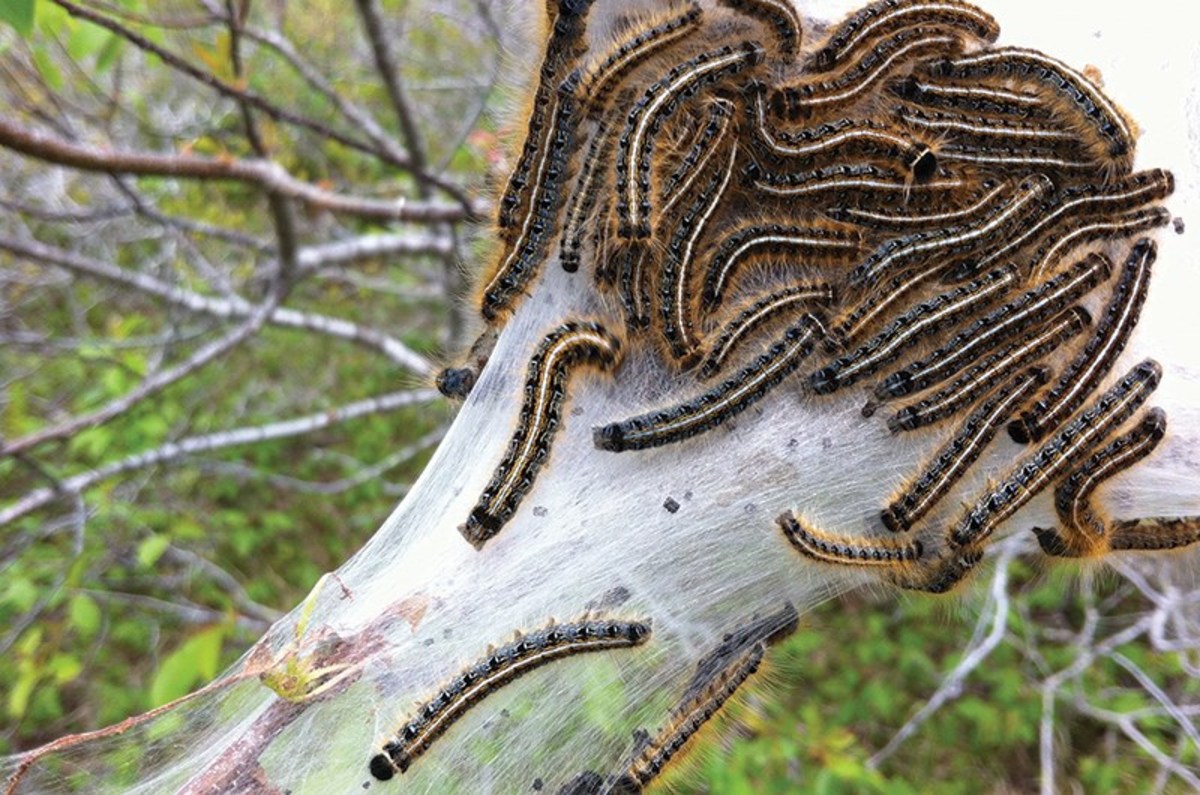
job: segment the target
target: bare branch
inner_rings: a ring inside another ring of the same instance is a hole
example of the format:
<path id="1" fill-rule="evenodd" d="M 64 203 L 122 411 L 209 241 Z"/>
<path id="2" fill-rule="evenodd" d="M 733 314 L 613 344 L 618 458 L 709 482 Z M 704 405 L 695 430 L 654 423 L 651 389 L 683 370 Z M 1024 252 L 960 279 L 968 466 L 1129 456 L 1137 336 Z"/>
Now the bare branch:
<path id="1" fill-rule="evenodd" d="M 296 178 L 277 163 L 269 160 L 201 157 L 192 155 L 147 153 L 105 149 L 71 142 L 50 134 L 22 127 L 0 115 L 0 145 L 38 159 L 87 171 L 209 180 L 230 180 L 248 183 L 306 203 L 316 209 L 368 218 L 397 221 L 434 222 L 467 220 L 468 214 L 461 206 L 436 202 L 409 201 L 403 197 L 393 202 L 337 194 Z M 482 216 L 484 207 L 471 207 L 471 215 Z"/>
<path id="2" fill-rule="evenodd" d="M 274 275 L 276 294 L 285 297 L 292 287 L 296 276 L 297 266 L 296 254 L 298 246 L 295 216 L 291 202 L 277 190 L 267 188 L 265 192 L 277 241 L 277 264 Z M 227 15 L 230 38 L 229 52 L 234 75 L 240 82 L 245 78 L 241 53 L 241 30 L 243 21 L 233 8 L 233 0 L 226 0 Z M 255 122 L 252 107 L 246 99 L 238 98 L 237 103 L 242 116 L 247 138 L 255 154 L 262 159 L 270 159 L 270 155 Z"/>
<path id="3" fill-rule="evenodd" d="M 283 613 L 254 601 L 235 577 L 208 559 L 192 551 L 171 544 L 163 553 L 161 559 L 199 570 L 206 576 L 217 584 L 220 588 L 244 613 L 269 625 L 281 618 Z"/>
<path id="4" fill-rule="evenodd" d="M 442 236 L 422 234 L 374 234 L 303 248 L 298 253 L 297 258 L 301 271 L 310 271 L 323 267 L 348 264 L 365 259 L 381 257 L 431 255 L 442 257 L 450 255 L 454 249 L 451 241 Z"/>
<path id="5" fill-rule="evenodd" d="M 193 312 L 222 318 L 247 317 L 254 311 L 253 305 L 241 298 L 214 298 L 172 286 L 147 274 L 130 271 L 104 262 L 32 240 L 17 241 L 0 237 L 0 249 L 39 262 L 65 268 L 152 295 Z M 310 330 L 351 341 L 380 352 L 399 365 L 421 376 L 429 375 L 434 368 L 427 360 L 394 337 L 343 319 L 276 306 L 266 320 L 273 325 Z"/>
<path id="6" fill-rule="evenodd" d="M 158 210 L 153 203 L 144 197 L 130 184 L 131 180 L 115 178 L 119 190 L 133 203 L 133 210 L 148 219 L 162 225 L 182 231 L 215 238 L 226 242 L 260 251 L 274 253 L 274 248 L 266 242 L 246 234 L 192 219 L 169 215 Z"/>
<path id="7" fill-rule="evenodd" d="M 336 131 L 321 123 L 277 106 L 255 93 L 230 84 L 210 73 L 196 67 L 174 53 L 158 45 L 111 18 L 68 0 L 50 0 L 72 16 L 87 20 L 119 36 L 140 49 L 158 57 L 168 66 L 215 90 L 225 96 L 248 104 L 277 120 L 303 127 L 358 151 L 382 157 L 382 153 L 369 145 L 352 137 Z M 401 168 L 409 168 L 411 163 L 407 161 L 391 163 Z"/>
<path id="8" fill-rule="evenodd" d="M 148 14 L 141 14 L 123 7 L 119 3 L 109 2 L 102 0 L 88 0 L 91 4 L 114 16 L 134 23 L 167 29 L 188 30 L 206 27 L 212 23 L 208 18 L 200 16 L 181 16 L 177 17 L 165 16 L 152 16 Z"/>
<path id="9" fill-rule="evenodd" d="M 481 20 L 489 34 L 491 43 L 494 47 L 486 83 L 479 86 L 478 97 L 470 112 L 464 114 L 456 134 L 451 138 L 452 146 L 444 147 L 445 153 L 435 169 L 439 172 L 448 167 L 457 150 L 477 126 L 499 81 L 500 76 L 501 58 L 499 52 L 503 45 L 504 37 L 502 29 L 496 20 L 489 0 L 474 0 L 473 4 L 477 18 Z M 446 86 L 452 88 L 459 88 L 462 86 Z"/>
<path id="10" fill-rule="evenodd" d="M 258 331 L 276 305 L 272 301 L 255 309 L 246 321 L 219 339 L 202 347 L 179 364 L 149 376 L 135 388 L 97 410 L 4 444 L 0 448 L 0 456 L 13 456 L 50 441 L 67 438 L 87 429 L 105 423 L 127 411 L 138 403 L 156 394 L 177 381 L 227 353 Z"/>
<path id="11" fill-rule="evenodd" d="M 1115 725 L 1158 763 L 1160 767 L 1185 781 L 1193 792 L 1200 791 L 1200 777 L 1167 755 L 1137 727 L 1134 721 L 1127 715 L 1099 708 L 1089 703 L 1086 699 L 1080 698 L 1075 701 L 1074 706 L 1081 712 L 1095 719 Z M 1045 781 L 1043 781 L 1043 791 L 1045 791 Z"/>
<path id="12" fill-rule="evenodd" d="M 368 415 L 388 412 L 437 399 L 439 393 L 431 388 L 390 393 L 350 403 L 338 408 L 284 421 L 229 430 L 187 438 L 166 444 L 149 451 L 132 455 L 104 466 L 63 479 L 58 489 L 44 488 L 31 492 L 0 512 L 0 526 L 10 523 L 52 502 L 63 494 L 79 494 L 107 479 L 136 470 L 173 462 L 181 457 L 228 447 L 305 434 Z"/>
<path id="13" fill-rule="evenodd" d="M 1197 730 L 1195 725 L 1154 681 L 1135 663 L 1124 655 L 1115 651 L 1110 657 L 1134 676 L 1143 689 L 1157 700 L 1198 748 L 1200 748 L 1200 734 Z"/>
<path id="14" fill-rule="evenodd" d="M 409 152 L 409 158 L 415 173 L 424 174 L 426 167 L 426 158 L 422 141 L 397 73 L 396 62 L 391 50 L 379 9 L 375 0 L 355 0 L 376 64 L 377 71 L 386 89 Z M 422 198 L 428 197 L 427 185 L 418 185 Z"/>
<path id="15" fill-rule="evenodd" d="M 70 513 L 52 518 L 40 523 L 38 527 L 27 532 L 11 534 L 4 547 L 0 548 L 0 574 L 4 573 L 18 560 L 20 555 L 31 546 L 57 535 L 65 529 L 73 530 L 75 537 L 75 546 L 81 549 L 86 520 L 86 514 L 82 500 L 76 496 Z"/>
<path id="16" fill-rule="evenodd" d="M 884 762 L 935 713 L 947 703 L 961 695 L 965 681 L 970 674 L 991 655 L 1004 638 L 1009 612 L 1008 578 L 1011 565 L 1020 549 L 1019 539 L 1008 538 L 1001 549 L 993 576 L 988 601 L 980 615 L 978 626 L 982 627 L 988 620 L 990 612 L 991 628 L 985 638 L 964 655 L 951 673 L 945 677 L 934 694 L 867 763 L 870 768 L 877 768 Z"/>
<path id="17" fill-rule="evenodd" d="M 88 589 L 81 591 L 99 600 L 167 615 L 176 620 L 189 624 L 213 624 L 222 622 L 228 619 L 227 612 L 190 603 L 168 601 L 145 595 Z M 240 616 L 235 619 L 235 624 L 239 629 L 254 633 L 261 633 L 270 627 L 271 622 L 255 617 Z"/>
<path id="18" fill-rule="evenodd" d="M 236 462 L 214 461 L 197 461 L 201 468 L 217 470 L 242 476 L 260 477 L 275 486 L 301 492 L 326 495 L 339 494 L 380 477 L 388 471 L 408 461 L 424 450 L 440 442 L 446 431 L 446 427 L 441 427 L 422 437 L 415 442 L 392 453 L 374 464 L 363 466 L 352 474 L 334 481 L 312 482 L 271 472 L 264 472 Z"/>
<path id="19" fill-rule="evenodd" d="M 222 80 L 210 73 L 196 67 L 177 55 L 112 19 L 68 0 L 51 0 L 72 15 L 85 19 L 118 35 L 143 51 L 154 54 L 170 67 L 227 96 L 263 112 L 274 119 L 305 128 L 350 148 L 373 156 L 390 165 L 412 172 L 420 182 L 437 186 L 459 202 L 464 210 L 471 211 L 471 203 L 460 186 L 424 172 L 423 168 L 418 169 L 412 157 L 396 151 L 394 147 L 374 146 L 355 137 L 338 131 L 321 122 L 277 106 L 258 94 Z M 213 15 L 219 19 L 223 16 L 218 12 Z"/>
<path id="20" fill-rule="evenodd" d="M 353 102 L 341 92 L 337 91 L 329 81 L 298 52 L 290 40 L 276 32 L 247 27 L 243 31 L 246 38 L 257 42 L 279 53 L 310 86 L 336 107 L 345 118 L 363 131 L 374 144 L 398 160 L 406 159 L 407 155 L 370 112 Z M 461 201 L 466 201 L 465 196 L 457 186 L 441 185 L 442 189 Z"/>
<path id="21" fill-rule="evenodd" d="M 439 301 L 445 298 L 445 289 L 437 284 L 431 283 L 417 286 L 403 285 L 391 279 L 370 276 L 350 270 L 346 270 L 335 267 L 322 267 L 314 275 L 318 280 L 348 285 L 362 291 L 380 293 L 406 301 Z"/>
<path id="22" fill-rule="evenodd" d="M 158 349 L 165 345 L 190 341 L 203 335 L 210 334 L 212 330 L 211 326 L 183 332 L 174 331 L 152 335 L 114 339 L 95 336 L 75 337 L 57 336 L 29 331 L 17 331 L 0 334 L 0 344 L 20 346 L 51 353 L 68 352 L 77 354 L 84 349 L 89 351 L 106 350 Z"/>
<path id="23" fill-rule="evenodd" d="M 22 617 L 9 623 L 6 634 L 0 641 L 0 654 L 6 654 L 11 647 L 23 634 L 28 627 L 38 619 L 57 597 L 67 579 L 71 567 L 65 564 L 59 570 L 52 585 L 43 588 L 37 602 L 25 612 Z M 84 532 L 86 521 L 86 507 L 80 495 L 72 495 L 72 512 L 70 525 L 74 530 L 74 541 L 70 561 L 74 561 L 82 554 L 84 543 Z"/>
<path id="24" fill-rule="evenodd" d="M 37 220 L 58 223 L 83 224 L 128 217 L 134 213 L 134 209 L 129 207 L 103 207 L 87 210 L 56 211 L 5 198 L 0 198 L 0 208 Z"/>
<path id="25" fill-rule="evenodd" d="M 1138 622 L 1109 637 L 1102 643 L 1093 645 L 1090 640 L 1099 622 L 1091 617 L 1085 624 L 1084 637 L 1079 644 L 1079 652 L 1072 664 L 1045 679 L 1042 684 L 1042 713 L 1040 727 L 1039 753 L 1041 766 L 1040 789 L 1043 795 L 1053 795 L 1056 791 L 1055 784 L 1054 735 L 1054 708 L 1060 690 L 1065 683 L 1079 676 L 1089 668 L 1097 658 L 1108 656 L 1118 647 L 1135 639 L 1148 632 L 1150 625 L 1150 617 L 1143 617 Z"/>

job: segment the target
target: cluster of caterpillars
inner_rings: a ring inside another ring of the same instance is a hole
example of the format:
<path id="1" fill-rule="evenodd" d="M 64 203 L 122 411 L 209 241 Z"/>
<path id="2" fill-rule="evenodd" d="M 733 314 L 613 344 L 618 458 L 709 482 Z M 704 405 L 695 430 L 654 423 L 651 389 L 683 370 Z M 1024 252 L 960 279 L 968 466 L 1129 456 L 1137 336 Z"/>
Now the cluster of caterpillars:
<path id="1" fill-rule="evenodd" d="M 528 633 L 519 633 L 508 643 L 488 649 L 485 654 L 447 682 L 433 697 L 418 706 L 400 730 L 370 759 L 369 768 L 373 777 L 384 782 L 404 772 L 478 702 L 505 685 L 552 662 L 580 654 L 633 648 L 651 640 L 651 622 L 588 616 L 574 622 L 555 623 Z M 603 776 L 593 771 L 581 773 L 559 791 L 564 794 L 595 795 L 602 793 L 640 793 L 683 751 L 747 680 L 759 672 L 768 647 L 796 631 L 799 616 L 791 603 L 785 603 L 776 613 L 752 618 L 731 632 L 699 661 L 667 721 L 652 734 L 641 728 L 634 735 L 634 750 L 619 771 Z"/>
<path id="2" fill-rule="evenodd" d="M 1173 176 L 1163 169 L 1133 172 L 1136 127 L 1087 75 L 1037 50 L 995 46 L 1000 27 L 986 11 L 957 0 L 878 0 L 808 41 L 789 0 L 679 0 L 619 19 L 604 42 L 588 34 L 593 0 L 546 0 L 551 29 L 520 156 L 497 206 L 498 254 L 481 282 L 478 301 L 489 330 L 465 367 L 445 371 L 438 383 L 448 395 L 466 395 L 498 330 L 547 269 L 559 268 L 607 309 L 549 330 L 527 364 L 521 417 L 502 461 L 460 530 L 480 550 L 518 510 L 551 452 L 573 373 L 588 367 L 618 379 L 629 350 L 652 351 L 666 371 L 694 375 L 694 388 L 663 406 L 592 429 L 597 455 L 682 444 L 739 416 L 785 381 L 801 387 L 813 415 L 852 390 L 866 394 L 861 423 L 883 423 L 893 434 L 938 433 L 942 443 L 877 510 L 877 530 L 855 535 L 816 526 L 797 509 L 778 516 L 781 540 L 819 564 L 873 568 L 893 584 L 933 592 L 949 591 L 975 567 L 997 528 L 1038 494 L 1051 491 L 1061 525 L 1034 531 L 1047 555 L 1076 557 L 1181 547 L 1200 540 L 1200 517 L 1152 517 L 1126 521 L 1104 516 L 1094 497 L 1105 481 L 1151 454 L 1166 432 L 1165 412 L 1142 408 L 1162 376 L 1152 359 L 1114 373 L 1145 301 L 1157 249 L 1148 234 L 1168 223 Z M 751 643 L 731 666 L 683 699 L 674 723 L 690 727 L 754 668 Z M 982 455 L 1003 435 L 1026 449 L 981 493 L 954 493 Z M 619 783 L 640 790 L 670 758 L 680 738 L 651 737 Z M 384 756 L 400 771 L 415 754 L 401 737 Z M 943 515 L 951 493 L 968 507 L 952 522 Z"/>
<path id="3" fill-rule="evenodd" d="M 552 28 L 521 155 L 499 203 L 500 251 L 482 286 L 480 305 L 492 336 L 543 268 L 559 266 L 612 302 L 614 317 L 568 323 L 548 333 L 528 365 L 525 403 L 509 449 L 461 531 L 479 548 L 512 516 L 550 452 L 571 372 L 585 365 L 618 375 L 623 346 L 653 346 L 664 367 L 695 375 L 697 389 L 673 403 L 593 429 L 597 449 L 620 452 L 670 445 L 712 430 L 753 405 L 786 379 L 797 378 L 814 401 L 858 385 L 871 393 L 861 414 L 899 434 L 935 427 L 957 431 L 880 513 L 880 529 L 908 534 L 960 480 L 1001 429 L 1045 459 L 1078 435 L 1077 424 L 1099 424 L 1047 475 L 1027 483 L 1018 464 L 1005 486 L 1021 494 L 1002 500 L 989 494 L 972 522 L 993 527 L 1041 488 L 1080 480 L 1076 460 L 1103 453 L 1128 414 L 1088 413 L 1137 322 L 1155 257 L 1154 243 L 1142 235 L 1170 221 L 1160 202 L 1174 190 L 1170 171 L 1132 171 L 1136 129 L 1087 76 L 1036 50 L 993 46 L 1000 30 L 991 15 L 965 2 L 880 0 L 849 16 L 810 45 L 790 4 L 781 0 L 724 0 L 709 6 L 685 1 L 618 21 L 608 43 L 586 47 L 590 0 L 549 3 Z M 895 553 L 935 591 L 952 586 L 943 569 L 962 571 L 988 533 L 950 532 L 944 544 L 875 542 L 824 533 L 789 513 L 779 523 L 797 549 L 826 562 L 891 562 Z M 1057 500 L 1064 527 L 1045 548 L 1058 554 L 1095 554 L 1132 545 L 1090 508 Z M 1097 462 L 1073 502 L 1087 502 L 1099 482 L 1149 454 L 1162 432 L 1114 462 Z M 1193 533 L 1165 520 L 1155 546 L 1189 543 Z M 909 570 L 899 581 L 921 588 Z M 1104 303 L 1098 318 L 1084 307 Z"/>

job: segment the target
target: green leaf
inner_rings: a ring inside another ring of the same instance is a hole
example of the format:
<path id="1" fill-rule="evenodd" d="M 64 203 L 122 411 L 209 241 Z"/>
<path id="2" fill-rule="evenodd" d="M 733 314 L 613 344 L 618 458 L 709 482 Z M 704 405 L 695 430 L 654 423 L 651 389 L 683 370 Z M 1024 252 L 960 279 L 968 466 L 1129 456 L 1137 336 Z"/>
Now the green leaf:
<path id="1" fill-rule="evenodd" d="M 85 637 L 91 637 L 99 628 L 101 621 L 101 612 L 95 601 L 85 594 L 77 594 L 71 600 L 68 607 L 68 614 L 71 625 Z"/>
<path id="2" fill-rule="evenodd" d="M 51 3 L 44 3 L 36 7 L 35 21 L 38 29 L 52 37 L 69 36 L 78 23 L 74 20 L 64 7 Z M 38 0 L 34 0 L 35 6 Z"/>
<path id="3" fill-rule="evenodd" d="M 68 444 L 69 451 L 73 454 L 81 456 L 93 461 L 102 458 L 113 441 L 114 434 L 110 427 L 102 425 L 85 430 L 74 437 Z"/>
<path id="4" fill-rule="evenodd" d="M 28 38 L 32 32 L 35 15 L 36 0 L 0 0 L 0 20 L 9 23 L 23 38 Z"/>
<path id="5" fill-rule="evenodd" d="M 48 671 L 53 675 L 56 684 L 61 685 L 74 680 L 81 672 L 83 668 L 82 663 L 76 657 L 66 654 L 58 654 L 53 657 L 47 666 Z"/>
<path id="6" fill-rule="evenodd" d="M 121 51 L 123 42 L 122 38 L 112 35 L 99 52 L 96 63 L 96 69 L 97 73 L 102 73 L 106 71 L 110 68 Z"/>
<path id="7" fill-rule="evenodd" d="M 18 437 L 31 428 L 34 422 L 28 413 L 28 392 L 21 381 L 16 381 L 7 387 L 7 404 L 0 411 L 0 433 L 13 437 Z"/>
<path id="8" fill-rule="evenodd" d="M 28 631 L 20 641 L 16 644 L 16 650 L 21 657 L 31 659 L 35 657 L 44 637 L 44 629 L 39 626 L 34 626 L 34 628 Z"/>
<path id="9" fill-rule="evenodd" d="M 171 533 L 174 538 L 183 541 L 193 540 L 198 540 L 206 538 L 207 534 L 203 527 L 195 520 L 186 516 L 181 516 L 172 523 L 171 528 Z"/>
<path id="10" fill-rule="evenodd" d="M 100 381 L 106 393 L 112 396 L 118 396 L 127 391 L 133 380 L 132 375 L 120 368 L 113 367 L 105 370 L 101 375 Z"/>
<path id="11" fill-rule="evenodd" d="M 217 625 L 192 636 L 177 649 L 165 658 L 156 673 L 150 689 L 151 706 L 156 707 L 186 695 L 196 685 L 211 680 L 217 673 L 225 627 Z"/>
<path id="12" fill-rule="evenodd" d="M 99 52 L 115 35 L 96 25 L 86 22 L 82 22 L 73 29 L 67 43 L 67 50 L 70 56 L 78 61 Z"/>
<path id="13" fill-rule="evenodd" d="M 39 677 L 33 668 L 22 672 L 9 693 L 7 708 L 8 714 L 12 719 L 19 719 L 24 716 L 33 690 L 37 683 Z"/>
<path id="14" fill-rule="evenodd" d="M 140 543 L 138 548 L 137 557 L 140 564 L 144 567 L 148 568 L 154 565 L 165 551 L 170 544 L 170 537 L 155 534 L 147 538 Z"/>
<path id="15" fill-rule="evenodd" d="M 170 431 L 170 427 L 165 418 L 158 414 L 149 414 L 138 420 L 136 427 L 136 431 L 145 446 L 155 446 L 162 443 Z"/>
<path id="16" fill-rule="evenodd" d="M 237 554 L 242 557 L 246 557 L 250 555 L 259 544 L 258 532 L 249 528 L 238 528 L 227 534 L 226 537 Z"/>
<path id="17" fill-rule="evenodd" d="M 32 56 L 38 71 L 49 87 L 55 91 L 60 91 L 64 87 L 65 81 L 61 72 L 55 64 L 52 58 L 45 49 L 39 47 L 33 49 Z"/>
<path id="18" fill-rule="evenodd" d="M 15 610 L 23 612 L 31 609 L 38 596 L 38 591 L 36 585 L 25 577 L 13 577 L 7 584 L 6 588 L 0 594 L 0 605 L 10 606 Z"/>

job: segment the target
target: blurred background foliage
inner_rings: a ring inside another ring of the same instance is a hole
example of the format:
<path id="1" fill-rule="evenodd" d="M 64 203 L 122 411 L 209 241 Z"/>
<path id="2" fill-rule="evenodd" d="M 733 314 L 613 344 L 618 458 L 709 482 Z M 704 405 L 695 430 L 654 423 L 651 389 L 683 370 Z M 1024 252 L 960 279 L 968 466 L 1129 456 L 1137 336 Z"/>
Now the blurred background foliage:
<path id="1" fill-rule="evenodd" d="M 268 158 L 310 186 L 372 200 L 406 198 L 445 209 L 438 221 L 377 217 L 292 201 L 290 233 L 259 184 L 170 178 L 121 170 L 80 172 L 0 147 L 0 446 L 59 428 L 138 391 L 151 377 L 182 365 L 183 374 L 108 417 L 0 457 L 0 754 L 21 751 L 63 735 L 108 725 L 181 696 L 232 663 L 268 626 L 365 542 L 419 473 L 453 410 L 427 388 L 433 365 L 465 340 L 464 270 L 486 251 L 484 198 L 507 165 L 515 102 L 534 64 L 535 8 L 466 0 L 258 0 L 91 0 L 0 0 L 0 113 L 13 124 L 83 146 L 235 161 Z M 1152 651 L 1142 631 L 1075 665 L 1106 639 L 1107 616 L 1140 616 L 1148 609 L 1146 590 L 1119 578 L 1031 570 L 1016 551 L 1003 568 L 1002 605 L 977 593 L 954 602 L 862 592 L 821 607 L 779 654 L 769 681 L 730 717 L 731 753 L 696 752 L 675 782 L 680 790 L 728 793 L 998 793 L 1036 790 L 1048 690 L 1061 791 L 1185 792 L 1189 778 L 1168 776 L 1142 739 L 1184 769 L 1200 762 L 1190 717 L 1171 713 L 1141 679 L 1161 683 L 1168 702 L 1196 694 L 1186 657 Z M 276 314 L 214 360 L 188 370 L 188 362 L 250 315 L 215 310 L 271 300 L 307 318 L 335 319 L 361 333 L 326 333 L 329 324 L 275 322 Z M 987 649 L 903 743 L 888 745 L 967 654 Z M 176 298 L 63 259 L 66 252 L 213 302 L 206 312 Z M 389 90 L 365 22 L 372 10 L 381 18 L 404 97 Z M 216 90 L 164 60 L 157 47 L 230 89 Z M 80 7 L 114 23 L 115 31 L 77 14 Z M 45 497 L 28 511 L 13 510 L 37 492 Z M 344 409 L 382 398 L 383 408 Z"/>

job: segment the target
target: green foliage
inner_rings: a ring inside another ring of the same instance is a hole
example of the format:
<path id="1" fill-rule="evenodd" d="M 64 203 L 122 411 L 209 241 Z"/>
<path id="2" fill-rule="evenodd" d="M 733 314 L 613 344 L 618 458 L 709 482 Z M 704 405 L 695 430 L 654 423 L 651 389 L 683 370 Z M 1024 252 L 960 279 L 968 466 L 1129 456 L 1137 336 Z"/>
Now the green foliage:
<path id="1" fill-rule="evenodd" d="M 36 0 L 5 0 L 0 3 L 0 21 L 6 22 L 13 27 L 24 37 L 28 37 L 32 32 L 36 8 Z"/>
<path id="2" fill-rule="evenodd" d="M 736 745 L 731 756 L 711 758 L 703 771 L 703 791 L 724 795 L 806 793 L 971 795 L 981 792 L 1025 792 L 1037 789 L 1039 770 L 1037 747 L 1042 694 L 1035 680 L 1046 670 L 1028 670 L 1030 663 L 1012 644 L 1002 644 L 968 679 L 962 695 L 943 706 L 876 771 L 867 762 L 932 695 L 944 675 L 957 664 L 963 642 L 970 634 L 974 616 L 949 614 L 935 599 L 906 599 L 893 608 L 858 594 L 819 609 L 802 630 L 780 647 L 768 704 L 750 725 L 753 737 Z M 1145 756 L 1132 751 L 1113 730 L 1060 704 L 1056 714 L 1056 741 L 1062 753 L 1058 769 L 1066 792 L 1149 792 L 1155 784 L 1156 765 Z M 1061 598 L 1066 585 L 1057 577 L 1033 579 L 1018 579 L 1016 599 L 1027 609 L 1015 611 L 1011 635 L 1032 641 L 1045 626 L 1078 626 L 1082 621 L 1071 601 Z M 1097 705 L 1118 713 L 1130 713 L 1153 706 L 1149 695 L 1129 683 L 1115 662 L 1095 665 L 1087 683 Z M 1173 656 L 1150 653 L 1140 641 L 1119 649 L 1157 681 L 1169 681 L 1179 665 Z M 1053 670 L 1070 665 L 1079 651 L 1069 644 L 1046 643 L 1039 649 Z M 1164 748 L 1176 727 L 1167 719 L 1138 721 L 1143 731 L 1162 732 L 1156 739 Z M 1100 595 L 1115 598 L 1120 595 L 1114 581 Z M 1029 607 L 1043 604 L 1044 613 Z"/>
<path id="3" fill-rule="evenodd" d="M 397 492 L 386 484 L 410 482 L 420 472 L 424 456 L 339 494 L 296 491 L 275 484 L 266 474 L 317 484 L 347 476 L 352 461 L 374 462 L 424 436 L 446 419 L 444 407 L 426 406 L 361 419 L 309 435 L 238 447 L 203 456 L 218 469 L 177 466 L 104 482 L 87 493 L 89 517 L 78 543 L 71 525 L 50 534 L 9 562 L 0 579 L 0 625 L 7 629 L 34 610 L 37 616 L 0 660 L 0 753 L 27 748 L 66 734 L 114 723 L 198 687 L 238 657 L 260 632 L 230 620 L 241 612 L 230 593 L 201 571 L 180 562 L 175 552 L 195 553 L 238 578 L 252 600 L 282 611 L 300 600 L 322 573 L 335 568 L 366 541 L 396 503 Z M 202 369 L 117 419 L 84 431 L 67 443 L 38 452 L 43 465 L 59 477 L 67 477 L 181 437 L 313 413 L 371 395 L 405 388 L 411 382 L 370 350 L 286 329 L 270 329 L 218 366 Z M 77 333 L 75 307 L 87 307 L 86 323 L 105 341 L 59 357 L 17 347 L 3 350 L 5 370 L 30 374 L 8 384 L 0 408 L 0 436 L 16 439 L 55 423 L 55 414 L 90 412 L 133 389 L 150 369 L 146 348 L 123 343 L 162 333 L 169 319 L 134 297 L 82 280 L 72 285 L 70 302 L 37 296 L 31 306 L 48 332 Z M 420 305 L 364 301 L 355 291 L 305 288 L 293 298 L 293 305 L 384 328 L 415 327 L 408 341 L 429 351 L 446 310 Z M 172 213 L 237 226 L 245 209 L 212 201 L 211 191 L 188 185 L 172 198 Z M 0 461 L 0 505 L 44 483 L 10 458 Z M 37 535 L 68 505 L 60 505 L 3 529 L 5 540 Z M 212 612 L 203 624 L 156 607 L 183 602 Z M 213 338 L 210 332 L 194 337 L 172 356 L 179 357 Z"/>
<path id="4" fill-rule="evenodd" d="M 218 625 L 203 630 L 193 635 L 162 660 L 150 685 L 149 703 L 154 707 L 182 697 L 197 687 L 211 680 L 219 670 L 223 642 L 228 633 L 228 626 Z"/>

